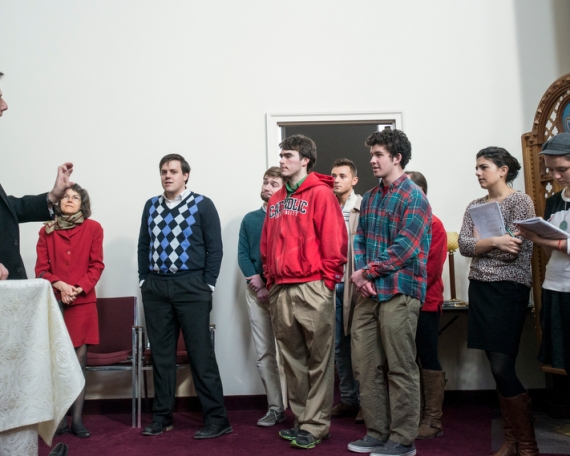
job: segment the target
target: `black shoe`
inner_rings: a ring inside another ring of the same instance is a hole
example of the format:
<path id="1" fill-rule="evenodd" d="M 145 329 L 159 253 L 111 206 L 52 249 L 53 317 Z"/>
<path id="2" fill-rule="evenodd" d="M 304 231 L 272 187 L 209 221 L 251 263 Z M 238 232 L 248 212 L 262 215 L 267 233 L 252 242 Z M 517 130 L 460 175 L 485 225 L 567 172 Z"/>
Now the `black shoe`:
<path id="1" fill-rule="evenodd" d="M 55 446 L 49 454 L 48 456 L 67 456 L 68 454 L 68 446 L 61 442 Z"/>
<path id="2" fill-rule="evenodd" d="M 90 432 L 86 429 L 84 425 L 82 424 L 76 426 L 72 424 L 71 429 L 71 433 L 79 438 L 86 438 L 90 437 Z"/>
<path id="3" fill-rule="evenodd" d="M 70 429 L 66 421 L 63 426 L 60 424 L 56 430 L 54 436 L 54 437 L 57 436 L 65 434 L 70 432 Z"/>
<path id="4" fill-rule="evenodd" d="M 157 421 L 152 421 L 151 424 L 144 428 L 141 434 L 147 436 L 152 436 L 159 435 L 166 431 L 169 431 L 173 429 L 173 425 L 171 424 L 168 425 Z"/>
<path id="5" fill-rule="evenodd" d="M 206 439 L 215 438 L 233 432 L 233 428 L 229 425 L 225 425 L 211 424 L 205 426 L 194 434 L 194 439 Z"/>

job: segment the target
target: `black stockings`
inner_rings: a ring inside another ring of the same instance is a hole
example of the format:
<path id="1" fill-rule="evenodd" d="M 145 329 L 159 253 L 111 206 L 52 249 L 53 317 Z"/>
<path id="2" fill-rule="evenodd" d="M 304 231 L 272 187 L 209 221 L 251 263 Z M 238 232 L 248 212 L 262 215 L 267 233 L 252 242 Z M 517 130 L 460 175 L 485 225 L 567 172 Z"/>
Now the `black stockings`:
<path id="1" fill-rule="evenodd" d="M 72 405 L 70 409 L 72 420 L 72 429 L 77 430 L 84 427 L 82 421 L 82 412 L 84 403 L 85 395 L 85 385 L 84 387 L 75 401 Z M 87 353 L 87 345 L 86 344 L 75 348 L 76 354 L 80 365 L 82 370 L 85 378 L 86 361 Z"/>
<path id="2" fill-rule="evenodd" d="M 526 390 L 518 378 L 515 369 L 516 356 L 512 356 L 497 352 L 485 351 L 491 366 L 491 371 L 497 385 L 497 390 L 502 397 L 509 398 L 525 393 Z"/>

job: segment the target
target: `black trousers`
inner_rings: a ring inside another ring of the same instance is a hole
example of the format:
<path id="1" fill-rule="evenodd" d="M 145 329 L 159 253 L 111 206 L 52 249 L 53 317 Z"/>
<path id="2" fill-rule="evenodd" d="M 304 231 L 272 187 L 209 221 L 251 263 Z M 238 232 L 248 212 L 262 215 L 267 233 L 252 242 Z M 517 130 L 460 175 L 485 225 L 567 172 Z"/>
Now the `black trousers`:
<path id="1" fill-rule="evenodd" d="M 196 392 L 201 404 L 204 424 L 230 425 L 223 399 L 223 389 L 214 350 L 211 343 L 209 327 L 209 317 L 212 306 L 212 291 L 201 276 L 170 278 L 149 275 L 141 287 L 147 331 L 153 356 L 153 374 L 155 393 L 153 409 L 153 421 L 157 421 L 168 425 L 172 423 L 172 413 L 175 401 L 176 375 L 176 349 L 180 329 L 182 330 Z"/>

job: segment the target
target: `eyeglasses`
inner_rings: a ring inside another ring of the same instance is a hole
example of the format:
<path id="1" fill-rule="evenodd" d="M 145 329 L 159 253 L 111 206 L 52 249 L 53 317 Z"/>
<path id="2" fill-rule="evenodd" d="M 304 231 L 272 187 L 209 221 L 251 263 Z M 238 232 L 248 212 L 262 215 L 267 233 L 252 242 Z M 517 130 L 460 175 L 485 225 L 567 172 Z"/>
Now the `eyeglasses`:
<path id="1" fill-rule="evenodd" d="M 64 195 L 62 198 L 62 200 L 66 200 L 64 199 L 76 201 L 81 201 L 81 197 L 77 195 L 72 195 L 74 196 L 68 195 Z"/>

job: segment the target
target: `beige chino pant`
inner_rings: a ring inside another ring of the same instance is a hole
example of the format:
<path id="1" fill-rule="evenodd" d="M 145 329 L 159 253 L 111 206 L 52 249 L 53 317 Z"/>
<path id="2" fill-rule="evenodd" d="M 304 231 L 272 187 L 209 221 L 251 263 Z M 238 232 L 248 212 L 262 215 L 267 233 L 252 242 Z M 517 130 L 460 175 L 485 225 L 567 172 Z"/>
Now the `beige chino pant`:
<path id="1" fill-rule="evenodd" d="M 269 303 L 265 304 L 259 301 L 255 292 L 251 291 L 248 286 L 246 290 L 246 303 L 247 301 L 253 340 L 257 355 L 257 368 L 266 392 L 269 410 L 274 410 L 278 413 L 283 412 L 284 408 L 280 376 L 277 358 L 276 342 L 273 329 Z"/>
<path id="2" fill-rule="evenodd" d="M 419 300 L 400 294 L 384 302 L 359 297 L 354 311 L 351 332 L 352 361 L 355 378 L 360 382 L 360 403 L 367 428 L 367 434 L 382 440 L 390 439 L 405 446 L 413 443 L 417 435 L 420 411 L 420 386 L 419 371 L 416 361 L 416 351 L 415 338 L 419 313 L 421 306 Z M 383 370 L 384 363 L 388 368 L 388 389 L 385 382 Z"/>
<path id="3" fill-rule="evenodd" d="M 282 356 L 287 383 L 290 407 L 296 418 L 295 425 L 309 432 L 318 439 L 329 435 L 334 383 L 334 344 L 335 314 L 334 293 L 325 286 L 323 280 L 305 283 L 297 284 L 274 285 L 270 292 L 271 312 L 275 334 Z"/>

